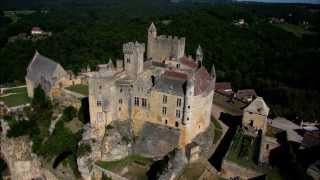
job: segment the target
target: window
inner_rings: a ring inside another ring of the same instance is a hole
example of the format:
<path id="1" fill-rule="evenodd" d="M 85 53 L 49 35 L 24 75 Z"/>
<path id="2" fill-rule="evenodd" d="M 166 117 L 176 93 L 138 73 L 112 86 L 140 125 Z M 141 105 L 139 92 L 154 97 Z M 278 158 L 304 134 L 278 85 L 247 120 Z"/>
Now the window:
<path id="1" fill-rule="evenodd" d="M 177 98 L 177 107 L 181 107 L 181 98 Z"/>
<path id="2" fill-rule="evenodd" d="M 169 121 L 165 120 L 165 124 L 169 123 L 167 122 Z"/>
<path id="3" fill-rule="evenodd" d="M 266 150 L 269 150 L 269 144 L 266 144 Z"/>
<path id="4" fill-rule="evenodd" d="M 190 105 L 189 104 L 188 109 L 190 109 Z"/>
<path id="5" fill-rule="evenodd" d="M 180 68 L 180 64 L 177 64 L 176 67 L 178 70 Z"/>
<path id="6" fill-rule="evenodd" d="M 179 123 L 176 121 L 175 123 L 175 127 L 179 127 Z"/>
<path id="7" fill-rule="evenodd" d="M 122 99 L 119 99 L 119 104 L 122 104 L 123 103 Z"/>
<path id="8" fill-rule="evenodd" d="M 141 98 L 142 100 L 142 107 L 145 107 L 146 109 L 147 105 L 147 99 L 145 98 Z"/>
<path id="9" fill-rule="evenodd" d="M 135 106 L 139 106 L 139 99 L 140 98 L 136 97 L 134 99 L 134 104 Z"/>
<path id="10" fill-rule="evenodd" d="M 163 103 L 166 104 L 167 102 L 167 96 L 165 95 L 163 95 Z"/>
<path id="11" fill-rule="evenodd" d="M 100 91 L 102 88 L 101 84 L 99 87 Z"/>
<path id="12" fill-rule="evenodd" d="M 97 106 L 102 106 L 102 101 L 100 100 L 97 101 Z"/>
<path id="13" fill-rule="evenodd" d="M 123 88 L 120 88 L 120 92 L 121 94 L 123 90 L 121 89 Z"/>
<path id="14" fill-rule="evenodd" d="M 127 59 L 127 63 L 130 63 L 130 59 L 128 57 Z"/>
<path id="15" fill-rule="evenodd" d="M 167 114 L 167 107 L 163 107 L 162 110 L 162 114 L 165 115 Z"/>
<path id="16" fill-rule="evenodd" d="M 121 111 L 121 107 L 119 107 L 119 111 Z"/>
<path id="17" fill-rule="evenodd" d="M 179 118 L 180 118 L 180 110 L 176 110 L 176 117 Z"/>

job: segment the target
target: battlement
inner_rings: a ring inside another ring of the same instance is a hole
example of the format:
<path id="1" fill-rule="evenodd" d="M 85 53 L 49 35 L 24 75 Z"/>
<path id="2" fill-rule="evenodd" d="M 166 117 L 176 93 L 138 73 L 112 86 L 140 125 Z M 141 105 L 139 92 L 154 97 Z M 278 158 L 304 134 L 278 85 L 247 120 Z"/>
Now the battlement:
<path id="1" fill-rule="evenodd" d="M 171 41 L 175 42 L 182 41 L 184 42 L 186 38 L 185 37 L 181 37 L 168 35 L 160 35 L 156 37 L 156 40 Z"/>
<path id="2" fill-rule="evenodd" d="M 123 53 L 126 54 L 133 54 L 135 51 L 139 53 L 143 53 L 145 50 L 145 44 L 143 43 L 138 43 L 137 41 L 135 42 L 130 42 L 123 44 Z"/>

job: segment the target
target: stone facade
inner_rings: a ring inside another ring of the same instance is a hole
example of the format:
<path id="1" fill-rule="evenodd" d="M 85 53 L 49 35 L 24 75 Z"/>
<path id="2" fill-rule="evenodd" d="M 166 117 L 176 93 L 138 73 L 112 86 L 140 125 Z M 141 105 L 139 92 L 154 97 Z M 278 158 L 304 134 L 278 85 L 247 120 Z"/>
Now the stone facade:
<path id="1" fill-rule="evenodd" d="M 148 49 L 147 55 L 148 59 L 155 59 L 159 61 L 160 62 L 167 60 L 174 59 L 178 59 L 184 56 L 185 54 L 185 38 L 183 37 L 181 38 L 163 35 L 157 35 L 157 30 L 154 24 L 152 23 L 148 31 L 148 46 L 147 51 Z"/>
<path id="2" fill-rule="evenodd" d="M 46 95 L 52 99 L 61 95 L 61 90 L 65 87 L 71 86 L 73 85 L 86 83 L 86 76 L 75 76 L 71 71 L 67 72 L 61 65 L 54 61 L 42 55 L 37 51 L 36 51 L 27 69 L 27 74 L 25 78 L 26 82 L 28 96 L 32 98 L 34 93 L 34 89 L 39 85 L 41 85 L 42 89 L 45 91 Z"/>
<path id="3" fill-rule="evenodd" d="M 246 127 L 250 128 L 256 131 L 261 130 L 262 130 L 262 133 L 265 134 L 267 127 L 267 118 L 270 110 L 269 108 L 264 101 L 262 97 L 258 97 L 255 99 L 245 108 L 243 113 L 242 124 Z"/>
<path id="4" fill-rule="evenodd" d="M 116 60 L 117 67 L 110 61 L 103 70 L 99 68 L 98 72 L 91 72 L 89 79 L 89 100 L 90 118 L 92 130 L 92 136 L 101 140 L 105 134 L 105 127 L 113 121 L 131 120 L 134 133 L 138 135 L 146 122 L 162 125 L 178 130 L 180 135 L 179 140 L 179 145 L 183 147 L 191 142 L 194 137 L 208 128 L 210 123 L 210 119 L 215 82 L 215 74 L 210 75 L 202 64 L 203 55 L 200 47 L 198 48 L 196 61 L 191 56 L 186 57 L 184 53 L 184 38 L 180 40 L 166 40 L 163 46 L 171 50 L 161 50 L 156 44 L 159 44 L 154 23 L 149 28 L 148 35 L 148 60 L 144 60 L 145 45 L 137 42 L 130 42 L 123 45 L 124 60 Z"/>

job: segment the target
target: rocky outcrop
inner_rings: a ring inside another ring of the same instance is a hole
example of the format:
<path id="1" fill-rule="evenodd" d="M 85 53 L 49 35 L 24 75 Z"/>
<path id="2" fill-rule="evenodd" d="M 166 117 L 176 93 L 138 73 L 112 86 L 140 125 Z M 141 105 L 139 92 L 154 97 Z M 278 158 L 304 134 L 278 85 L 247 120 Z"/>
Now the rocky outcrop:
<path id="1" fill-rule="evenodd" d="M 56 180 L 55 175 L 48 170 L 44 168 L 41 162 L 36 155 L 31 153 L 31 145 L 27 137 L 9 138 L 4 137 L 6 136 L 1 136 L 1 155 L 5 160 L 10 170 L 11 175 L 11 179 L 16 180 L 20 180 L 41 179 Z"/>
<path id="2" fill-rule="evenodd" d="M 184 151 L 177 149 L 168 154 L 169 158 L 168 164 L 165 171 L 160 175 L 159 180 L 172 180 L 179 176 L 182 172 L 184 168 L 188 162 L 186 157 Z"/>
<path id="3" fill-rule="evenodd" d="M 152 158 L 161 159 L 166 155 L 177 147 L 179 142 L 180 132 L 179 130 L 167 127 L 167 126 L 146 122 L 143 127 L 140 133 L 136 142 L 134 143 L 133 148 L 134 153 L 137 154 L 143 155 L 143 156 Z"/>
<path id="4" fill-rule="evenodd" d="M 101 160 L 106 161 L 111 161 L 118 160 L 124 158 L 130 154 L 131 150 L 131 144 L 133 140 L 133 136 L 131 130 L 131 125 L 130 121 L 113 121 L 106 129 L 106 133 L 103 139 L 101 147 Z"/>

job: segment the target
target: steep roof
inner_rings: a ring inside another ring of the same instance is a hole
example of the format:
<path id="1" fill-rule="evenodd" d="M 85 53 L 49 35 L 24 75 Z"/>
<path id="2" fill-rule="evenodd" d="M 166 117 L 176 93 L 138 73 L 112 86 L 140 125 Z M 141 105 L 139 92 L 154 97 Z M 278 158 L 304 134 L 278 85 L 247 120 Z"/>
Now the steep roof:
<path id="1" fill-rule="evenodd" d="M 48 81 L 52 84 L 63 76 L 67 75 L 67 74 L 61 65 L 46 57 L 37 52 L 36 52 L 34 56 L 27 69 L 27 73 L 26 78 L 34 82 L 40 83 L 41 78 L 43 78 Z"/>
<path id="2" fill-rule="evenodd" d="M 266 104 L 262 97 L 257 97 L 256 99 L 249 104 L 249 106 L 247 106 L 244 110 L 244 111 L 253 113 L 258 114 L 265 116 L 268 116 L 270 108 L 269 110 L 269 108 Z"/>
<path id="3" fill-rule="evenodd" d="M 193 59 L 189 59 L 189 58 L 185 56 L 179 59 L 179 61 L 180 63 L 191 68 L 193 68 L 193 69 L 198 67 L 198 65 Z"/>
<path id="4" fill-rule="evenodd" d="M 206 90 L 212 90 L 214 86 L 213 85 L 213 80 L 211 76 L 208 72 L 205 67 L 202 66 L 202 67 L 197 70 L 195 74 L 195 96 L 199 95 L 200 94 Z"/>

